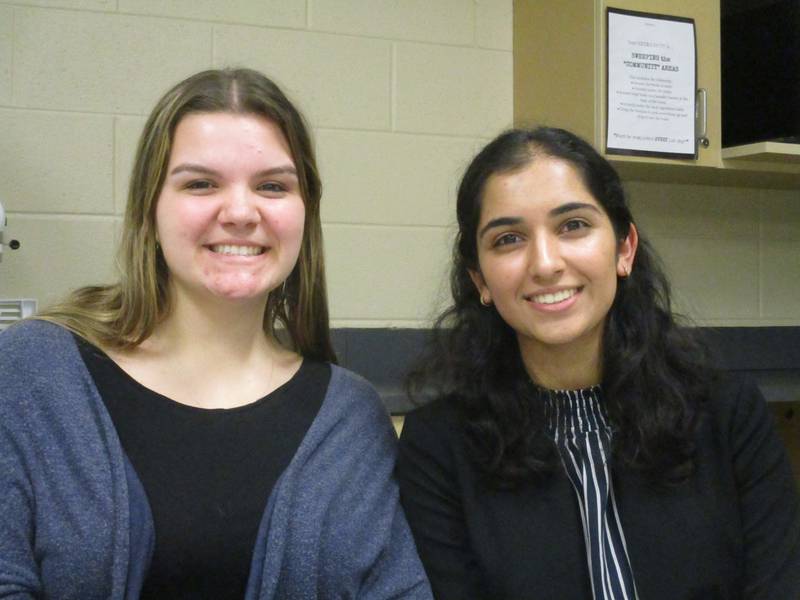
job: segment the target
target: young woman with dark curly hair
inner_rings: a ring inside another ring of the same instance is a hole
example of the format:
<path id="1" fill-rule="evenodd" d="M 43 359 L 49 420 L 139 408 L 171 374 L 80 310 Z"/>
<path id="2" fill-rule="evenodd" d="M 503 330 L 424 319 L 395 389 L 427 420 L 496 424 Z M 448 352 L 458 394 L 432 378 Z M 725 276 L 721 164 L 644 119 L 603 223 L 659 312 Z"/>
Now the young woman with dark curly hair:
<path id="1" fill-rule="evenodd" d="M 397 468 L 402 501 L 437 598 L 582 599 L 797 598 L 800 593 L 800 505 L 787 457 L 757 388 L 714 371 L 695 332 L 680 325 L 671 311 L 669 285 L 650 246 L 635 224 L 615 170 L 589 144 L 563 129 L 539 128 L 506 131 L 484 148 L 467 168 L 457 196 L 458 233 L 454 247 L 451 285 L 454 303 L 436 322 L 434 341 L 422 369 L 412 380 L 412 389 L 436 390 L 437 399 L 406 417 Z"/>

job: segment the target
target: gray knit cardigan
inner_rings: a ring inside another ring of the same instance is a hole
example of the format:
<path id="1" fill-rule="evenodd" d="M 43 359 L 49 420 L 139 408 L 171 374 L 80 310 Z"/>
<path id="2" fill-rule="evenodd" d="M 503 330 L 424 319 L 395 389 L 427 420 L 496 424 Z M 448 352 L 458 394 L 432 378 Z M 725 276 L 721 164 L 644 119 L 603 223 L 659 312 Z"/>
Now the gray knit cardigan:
<path id="1" fill-rule="evenodd" d="M 142 485 L 122 449 L 116 431 L 70 333 L 55 324 L 28 320 L 0 334 L 0 599 L 52 598 L 62 600 L 137 599 L 151 557 L 154 540 L 152 517 Z M 245 599 L 382 598 L 431 598 L 431 592 L 399 504 L 396 485 L 392 477 L 395 455 L 395 436 L 378 396 L 366 381 L 334 365 L 328 390 L 319 412 L 293 458 L 272 491 L 258 532 Z"/>

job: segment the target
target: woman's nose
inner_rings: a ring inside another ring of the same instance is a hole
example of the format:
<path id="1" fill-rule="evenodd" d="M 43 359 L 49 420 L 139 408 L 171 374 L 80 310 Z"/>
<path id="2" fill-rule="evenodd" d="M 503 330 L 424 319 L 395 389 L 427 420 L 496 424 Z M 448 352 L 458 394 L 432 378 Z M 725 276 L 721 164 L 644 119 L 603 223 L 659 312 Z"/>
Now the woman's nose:
<path id="1" fill-rule="evenodd" d="M 219 215 L 219 219 L 222 223 L 243 226 L 254 224 L 260 222 L 260 214 L 257 207 L 256 200 L 249 189 L 235 188 L 230 188 L 226 194 Z"/>
<path id="2" fill-rule="evenodd" d="M 529 253 L 529 273 L 534 279 L 547 280 L 552 278 L 562 272 L 564 268 L 564 263 L 562 258 L 558 241 L 555 237 L 548 235 L 542 235 L 536 237 Z"/>

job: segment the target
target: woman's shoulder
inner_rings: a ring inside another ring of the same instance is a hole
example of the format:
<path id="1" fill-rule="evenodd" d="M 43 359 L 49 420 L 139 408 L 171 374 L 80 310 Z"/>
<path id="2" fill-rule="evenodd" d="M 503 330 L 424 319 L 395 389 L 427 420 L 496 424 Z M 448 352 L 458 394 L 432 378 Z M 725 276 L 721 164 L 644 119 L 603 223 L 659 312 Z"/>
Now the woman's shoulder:
<path id="1" fill-rule="evenodd" d="M 442 395 L 421 403 L 405 415 L 406 422 L 418 423 L 423 424 L 429 427 L 440 428 L 447 428 L 451 429 L 457 427 L 461 422 L 461 415 L 457 406 L 457 400 L 452 396 Z"/>
<path id="2" fill-rule="evenodd" d="M 744 442 L 752 435 L 761 435 L 774 428 L 773 420 L 762 392 L 753 378 L 745 374 L 731 373 L 721 373 L 716 376 L 710 389 L 707 401 L 702 409 L 708 418 L 707 423 L 713 433 L 713 437 L 719 440 L 727 440 L 727 444 L 735 447 Z"/>
<path id="3" fill-rule="evenodd" d="M 337 465 L 334 470 L 341 472 L 351 468 L 361 468 L 367 463 L 376 464 L 387 459 L 393 463 L 396 451 L 396 437 L 388 412 L 374 387 L 361 376 L 344 368 L 331 364 L 330 381 L 321 405 L 302 441 L 293 462 L 292 473 L 318 473 L 315 477 L 329 480 L 335 474 L 326 457 L 336 456 Z"/>
<path id="4" fill-rule="evenodd" d="M 76 347 L 71 333 L 63 327 L 52 322 L 31 318 L 15 324 L 0 333 L 0 364 L 9 365 L 17 365 L 24 370 L 35 368 L 43 363 L 50 364 L 74 351 Z"/>
<path id="5" fill-rule="evenodd" d="M 71 338 L 69 332 L 63 327 L 53 322 L 33 317 L 14 324 L 0 333 L 0 345 L 7 347 L 15 346 L 21 348 L 44 342 L 59 341 Z"/>
<path id="6" fill-rule="evenodd" d="M 78 421 L 87 417 L 86 411 L 82 411 L 78 406 L 88 406 L 84 401 L 88 393 L 85 368 L 72 333 L 60 325 L 42 320 L 32 319 L 14 325 L 0 334 L 0 419 L 36 419 L 37 428 L 46 428 L 57 422 L 63 424 L 68 420 Z"/>
<path id="7" fill-rule="evenodd" d="M 463 430 L 463 418 L 453 397 L 447 396 L 442 396 L 416 408 L 405 415 L 401 438 L 401 444 L 423 445 L 432 449 L 438 448 L 452 450 L 454 445 L 461 445 Z"/>
<path id="8" fill-rule="evenodd" d="M 744 410 L 750 410 L 754 407 L 765 405 L 763 394 L 753 378 L 745 374 L 729 372 L 717 372 L 709 385 L 707 408 L 717 419 L 729 419 L 734 418 Z"/>
<path id="9" fill-rule="evenodd" d="M 324 363 L 329 364 L 331 371 L 330 385 L 328 394 L 334 394 L 345 397 L 357 402 L 372 402 L 378 398 L 378 393 L 374 386 L 365 378 L 359 374 L 344 367 L 331 363 Z"/>
<path id="10" fill-rule="evenodd" d="M 379 420 L 383 422 L 389 422 L 389 415 L 376 388 L 367 380 L 357 373 L 348 369 L 334 364 L 330 364 L 330 380 L 323 404 L 323 414 L 327 406 L 340 416 L 348 416 L 349 420 L 370 421 Z"/>

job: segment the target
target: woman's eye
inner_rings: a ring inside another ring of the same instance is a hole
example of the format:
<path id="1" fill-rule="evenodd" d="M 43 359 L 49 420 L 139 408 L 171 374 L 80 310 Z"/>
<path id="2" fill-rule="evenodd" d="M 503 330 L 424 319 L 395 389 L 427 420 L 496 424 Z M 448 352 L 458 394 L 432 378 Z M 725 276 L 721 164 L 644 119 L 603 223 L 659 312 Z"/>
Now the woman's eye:
<path id="1" fill-rule="evenodd" d="M 192 181 L 186 184 L 186 189 L 203 191 L 204 190 L 209 190 L 213 188 L 214 184 L 207 180 L 199 180 L 195 181 Z"/>
<path id="2" fill-rule="evenodd" d="M 571 219 L 562 225 L 562 231 L 567 232 L 577 231 L 577 230 L 588 227 L 588 223 L 582 220 L 578 219 Z"/>
<path id="3" fill-rule="evenodd" d="M 522 238 L 518 235 L 513 233 L 507 233 L 500 236 L 496 239 L 494 243 L 494 247 L 506 246 L 512 244 L 519 242 Z"/>
<path id="4" fill-rule="evenodd" d="M 259 191 L 271 193 L 281 193 L 287 190 L 286 189 L 285 186 L 277 182 L 266 182 L 259 185 L 258 188 Z"/>

